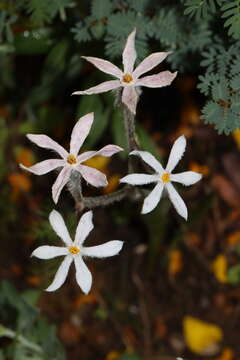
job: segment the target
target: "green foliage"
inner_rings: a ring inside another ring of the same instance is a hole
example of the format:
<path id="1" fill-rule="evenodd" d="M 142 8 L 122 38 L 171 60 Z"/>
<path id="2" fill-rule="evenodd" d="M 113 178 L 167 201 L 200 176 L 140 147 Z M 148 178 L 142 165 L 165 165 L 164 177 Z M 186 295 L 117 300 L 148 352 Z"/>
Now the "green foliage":
<path id="1" fill-rule="evenodd" d="M 223 12 L 222 17 L 226 19 L 225 24 L 224 22 L 224 27 L 229 27 L 228 34 L 236 39 L 240 39 L 240 0 L 229 0 L 231 1 L 224 2 L 221 8 L 222 12 Z"/>
<path id="2" fill-rule="evenodd" d="M 234 285 L 238 284 L 240 281 L 240 264 L 237 264 L 229 268 L 227 276 L 228 278 L 229 283 L 233 284 Z"/>
<path id="3" fill-rule="evenodd" d="M 210 11 L 211 12 L 215 12 L 217 8 L 218 5 L 221 5 L 222 1 L 223 0 L 185 0 L 184 4 L 186 8 L 184 12 L 185 15 L 189 15 L 190 17 L 195 16 L 199 19 L 200 18 L 204 18 L 208 17 Z"/>
<path id="4" fill-rule="evenodd" d="M 17 19 L 17 17 L 18 16 L 9 14 L 5 11 L 2 11 L 0 14 L 0 43 L 6 40 L 6 42 L 11 43 L 13 42 L 14 38 L 11 27 L 11 25 L 15 23 Z"/>

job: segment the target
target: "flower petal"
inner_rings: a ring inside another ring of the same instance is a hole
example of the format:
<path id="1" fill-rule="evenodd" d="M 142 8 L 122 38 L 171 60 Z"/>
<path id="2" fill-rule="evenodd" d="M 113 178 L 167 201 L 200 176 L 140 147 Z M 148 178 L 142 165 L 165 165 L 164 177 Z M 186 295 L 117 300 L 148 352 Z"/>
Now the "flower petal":
<path id="1" fill-rule="evenodd" d="M 159 74 L 147 76 L 139 79 L 136 82 L 136 86 L 144 86 L 152 88 L 155 88 L 162 87 L 170 85 L 176 76 L 178 72 L 172 73 L 168 71 L 163 71 L 165 72 L 160 72 Z"/>
<path id="2" fill-rule="evenodd" d="M 137 78 L 143 74 L 149 71 L 163 61 L 171 52 L 155 52 L 157 53 L 153 53 L 144 59 L 137 67 L 134 71 L 133 74 L 134 78 Z"/>
<path id="3" fill-rule="evenodd" d="M 110 62 L 106 60 L 99 58 L 94 57 L 90 57 L 82 56 L 82 58 L 83 58 L 91 63 L 95 66 L 100 70 L 106 73 L 114 76 L 118 78 L 122 78 L 123 74 L 121 70 L 116 66 Z"/>
<path id="4" fill-rule="evenodd" d="M 137 103 L 139 98 L 139 95 L 138 95 L 134 86 L 126 86 L 123 88 L 122 97 L 122 101 L 129 109 L 134 115 L 136 112 Z"/>
<path id="5" fill-rule="evenodd" d="M 121 180 L 120 178 L 120 183 L 127 183 L 133 185 L 142 185 L 151 183 L 157 181 L 159 176 L 153 175 L 141 174 L 136 173 L 125 176 Z"/>
<path id="6" fill-rule="evenodd" d="M 97 246 L 88 247 L 84 247 L 82 248 L 82 252 L 83 256 L 86 256 L 100 258 L 110 257 L 116 255 L 121 251 L 123 244 L 123 242 L 118 240 L 114 240 Z"/>
<path id="7" fill-rule="evenodd" d="M 165 185 L 167 189 L 169 196 L 170 199 L 175 208 L 179 215 L 183 217 L 186 221 L 188 216 L 188 211 L 186 206 L 183 200 L 178 193 L 172 184 L 170 182 Z"/>
<path id="8" fill-rule="evenodd" d="M 53 281 L 50 286 L 46 289 L 46 291 L 51 292 L 56 290 L 60 287 L 62 286 L 65 281 L 71 264 L 73 260 L 73 258 L 71 255 L 67 255 L 62 262 L 58 269 L 56 273 Z"/>
<path id="9" fill-rule="evenodd" d="M 96 187 L 103 187 L 107 186 L 108 182 L 107 181 L 106 175 L 99 171 L 93 168 L 89 167 L 85 165 L 79 165 L 74 168 L 79 171 L 82 176 L 86 181 L 88 183 Z"/>
<path id="10" fill-rule="evenodd" d="M 62 158 L 66 159 L 66 158 L 68 155 L 67 151 L 60 145 L 56 142 L 46 135 L 41 135 L 43 134 L 38 135 L 32 134 L 27 134 L 28 139 L 40 147 L 49 149 L 53 150 L 59 154 Z"/>
<path id="11" fill-rule="evenodd" d="M 191 171 L 188 171 L 184 172 L 176 174 L 171 174 L 171 181 L 178 182 L 182 184 L 187 186 L 190 185 L 194 184 L 199 181 L 202 177 L 202 174 L 200 174 L 196 172 Z"/>
<path id="12" fill-rule="evenodd" d="M 87 114 L 79 119 L 75 125 L 72 132 L 71 136 L 70 147 L 70 154 L 77 156 L 78 152 L 90 131 L 94 118 L 94 114 L 93 112 Z"/>
<path id="13" fill-rule="evenodd" d="M 51 259 L 59 256 L 66 255 L 69 253 L 67 248 L 65 247 L 50 246 L 44 245 L 46 246 L 41 246 L 36 249 L 32 252 L 31 256 L 34 256 L 40 259 Z"/>
<path id="14" fill-rule="evenodd" d="M 132 73 L 134 65 L 136 58 L 135 41 L 136 28 L 130 34 L 127 39 L 125 47 L 123 51 L 122 58 L 122 60 L 124 68 L 124 73 Z"/>
<path id="15" fill-rule="evenodd" d="M 141 157 L 144 162 L 145 162 L 151 167 L 158 173 L 160 174 L 164 173 L 164 170 L 162 166 L 158 160 L 150 153 L 146 151 L 139 151 L 135 150 L 131 152 L 130 155 L 136 155 Z"/>
<path id="16" fill-rule="evenodd" d="M 78 284 L 84 293 L 86 294 L 90 291 L 92 283 L 92 277 L 91 273 L 84 262 L 81 256 L 75 256 L 74 259 L 74 261 L 76 269 L 76 279 Z"/>
<path id="17" fill-rule="evenodd" d="M 186 140 L 185 136 L 182 135 L 175 141 L 172 147 L 168 161 L 166 168 L 167 173 L 168 172 L 172 172 L 172 171 L 176 166 L 182 157 L 184 153 L 186 146 Z"/>
<path id="18" fill-rule="evenodd" d="M 164 184 L 159 182 L 145 199 L 143 205 L 141 213 L 144 214 L 151 212 L 157 205 L 159 202 L 161 198 L 162 193 L 164 186 Z"/>
<path id="19" fill-rule="evenodd" d="M 93 215 L 92 211 L 87 211 L 89 212 L 84 213 L 79 221 L 76 231 L 74 243 L 77 246 L 81 245 L 85 240 L 89 233 L 90 233 L 94 226 L 92 221 L 92 217 Z"/>
<path id="20" fill-rule="evenodd" d="M 110 80 L 112 81 L 107 81 L 83 91 L 77 91 L 73 93 L 71 94 L 73 95 L 88 95 L 101 93 L 109 91 L 119 87 L 122 86 L 120 81 L 118 80 Z"/>
<path id="21" fill-rule="evenodd" d="M 42 175 L 47 173 L 59 167 L 60 167 L 64 166 L 65 162 L 65 160 L 57 159 L 50 159 L 38 163 L 30 167 L 27 167 L 22 164 L 19 165 L 21 168 L 32 173 L 36 175 Z"/>
<path id="22" fill-rule="evenodd" d="M 101 149 L 97 151 L 89 151 L 82 154 L 78 156 L 78 160 L 79 162 L 83 162 L 93 157 L 94 156 L 102 156 L 109 157 L 113 155 L 118 152 L 123 150 L 122 148 L 116 145 L 108 145 L 106 146 L 105 146 Z"/>
<path id="23" fill-rule="evenodd" d="M 63 188 L 66 184 L 68 181 L 71 174 L 72 169 L 70 167 L 66 166 L 67 167 L 63 167 L 63 168 L 60 172 L 55 182 L 52 187 L 52 194 L 53 200 L 56 204 L 57 203 L 61 192 Z"/>
<path id="24" fill-rule="evenodd" d="M 56 233 L 64 242 L 67 246 L 71 246 L 72 245 L 72 241 L 67 228 L 63 219 L 60 213 L 55 210 L 54 210 L 50 213 L 49 217 L 49 221 L 53 229 Z"/>

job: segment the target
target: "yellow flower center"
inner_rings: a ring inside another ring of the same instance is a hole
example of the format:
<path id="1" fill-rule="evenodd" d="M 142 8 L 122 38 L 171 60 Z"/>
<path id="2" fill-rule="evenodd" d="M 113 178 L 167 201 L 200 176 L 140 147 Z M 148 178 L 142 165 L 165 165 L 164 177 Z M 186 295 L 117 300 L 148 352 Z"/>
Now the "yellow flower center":
<path id="1" fill-rule="evenodd" d="M 74 246 L 70 246 L 68 249 L 71 254 L 75 254 L 74 255 L 79 253 L 80 251 L 80 249 L 78 247 Z"/>
<path id="2" fill-rule="evenodd" d="M 169 182 L 170 180 L 170 174 L 168 173 L 164 173 L 161 177 L 161 179 L 164 184 Z"/>
<path id="3" fill-rule="evenodd" d="M 77 163 L 77 159 L 75 155 L 69 154 L 67 158 L 67 162 L 72 165 Z"/>
<path id="4" fill-rule="evenodd" d="M 129 74 L 127 73 L 123 76 L 122 81 L 128 83 L 129 83 L 133 81 L 133 77 Z"/>

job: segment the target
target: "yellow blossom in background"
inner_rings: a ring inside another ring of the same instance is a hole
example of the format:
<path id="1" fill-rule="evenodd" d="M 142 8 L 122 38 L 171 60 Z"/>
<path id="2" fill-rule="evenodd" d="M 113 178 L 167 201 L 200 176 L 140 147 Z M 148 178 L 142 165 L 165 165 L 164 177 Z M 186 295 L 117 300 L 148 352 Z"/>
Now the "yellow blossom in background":
<path id="1" fill-rule="evenodd" d="M 227 260 L 225 255 L 221 254 L 219 255 L 218 255 L 212 263 L 212 270 L 217 280 L 222 283 L 226 283 L 227 281 Z"/>
<path id="2" fill-rule="evenodd" d="M 121 177 L 121 176 L 116 174 L 111 176 L 108 179 L 108 184 L 107 186 L 103 188 L 103 193 L 105 194 L 109 194 L 115 191 L 119 185 L 119 181 Z"/>
<path id="3" fill-rule="evenodd" d="M 120 356 L 121 354 L 119 352 L 115 351 L 112 351 L 108 353 L 105 359 L 106 360 L 117 360 Z"/>
<path id="4" fill-rule="evenodd" d="M 177 249 L 173 249 L 175 250 L 170 251 L 168 255 L 169 259 L 168 268 L 168 272 L 170 276 L 174 276 L 182 270 L 183 265 L 182 252 Z"/>
<path id="5" fill-rule="evenodd" d="M 185 341 L 189 349 L 193 352 L 197 354 L 204 354 L 209 355 L 213 354 L 219 350 L 219 344 L 223 338 L 223 333 L 220 327 L 210 323 L 205 322 L 193 317 L 189 316 L 185 316 L 183 320 L 183 329 L 184 333 Z"/>
<path id="6" fill-rule="evenodd" d="M 107 157 L 99 156 L 95 156 L 84 162 L 83 164 L 87 166 L 96 168 L 98 170 L 102 170 L 102 171 L 106 170 L 107 167 L 111 159 Z"/>
<path id="7" fill-rule="evenodd" d="M 237 145 L 238 149 L 240 149 L 240 129 L 238 129 L 234 131 L 233 130 L 232 135 Z"/>
<path id="8" fill-rule="evenodd" d="M 204 176 L 206 177 L 209 176 L 210 170 L 208 166 L 199 164 L 196 162 L 191 162 L 190 165 L 189 170 L 194 171 L 200 173 Z"/>

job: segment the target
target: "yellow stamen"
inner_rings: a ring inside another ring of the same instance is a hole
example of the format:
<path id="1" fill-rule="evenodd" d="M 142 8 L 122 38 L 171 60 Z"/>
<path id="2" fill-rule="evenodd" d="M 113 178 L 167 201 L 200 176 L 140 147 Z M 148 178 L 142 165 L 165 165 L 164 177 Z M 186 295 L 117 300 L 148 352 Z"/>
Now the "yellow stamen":
<path id="1" fill-rule="evenodd" d="M 170 180 L 170 174 L 168 173 L 164 173 L 161 177 L 161 179 L 164 184 L 169 182 Z"/>
<path id="2" fill-rule="evenodd" d="M 68 249 L 71 254 L 75 254 L 74 255 L 79 253 L 80 251 L 80 249 L 78 247 L 74 246 L 70 246 Z"/>
<path id="3" fill-rule="evenodd" d="M 76 159 L 75 155 L 70 154 L 69 156 L 68 154 L 67 161 L 68 163 L 72 165 L 77 163 L 77 159 Z"/>
<path id="4" fill-rule="evenodd" d="M 133 77 L 128 73 L 127 73 L 123 76 L 122 81 L 128 83 L 129 83 L 133 81 Z"/>

